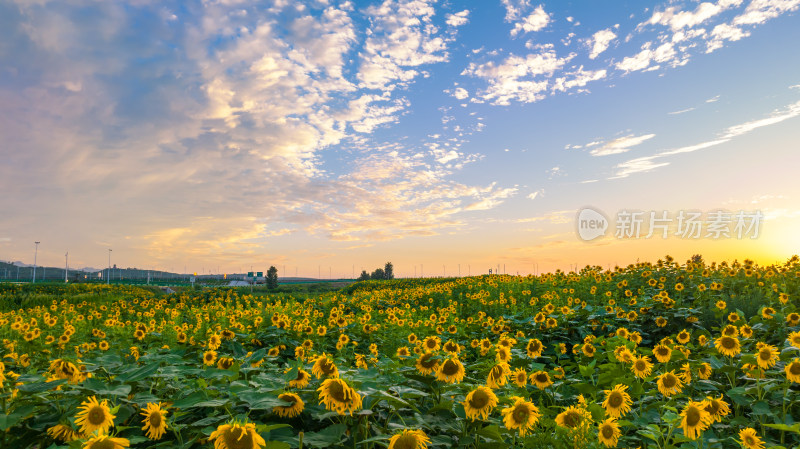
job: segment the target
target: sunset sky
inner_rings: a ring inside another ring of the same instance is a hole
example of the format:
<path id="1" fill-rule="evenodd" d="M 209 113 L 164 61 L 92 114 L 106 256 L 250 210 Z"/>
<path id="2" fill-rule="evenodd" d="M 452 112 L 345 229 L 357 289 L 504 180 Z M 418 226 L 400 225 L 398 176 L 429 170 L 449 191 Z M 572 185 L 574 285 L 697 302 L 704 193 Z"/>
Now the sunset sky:
<path id="1" fill-rule="evenodd" d="M 708 260 L 754 259 L 762 263 L 782 262 L 800 250 L 800 0 L 746 0 L 639 2 L 543 2 L 519 0 L 453 1 L 156 1 L 21 0 L 0 2 L 0 260 L 33 263 L 35 241 L 39 241 L 38 264 L 62 267 L 68 250 L 72 267 L 105 267 L 112 247 L 112 263 L 124 267 L 227 274 L 276 265 L 283 275 L 348 277 L 393 261 L 397 276 L 437 276 L 487 272 L 490 268 L 523 274 L 594 264 L 610 267 L 672 255 L 681 260 L 700 252 Z M 615 219 L 622 210 L 678 214 L 682 211 L 762 212 L 758 238 L 684 238 L 671 229 L 668 237 L 636 238 L 615 238 Z M 583 242 L 576 231 L 576 214 L 586 206 L 601 212 L 612 221 L 605 237 Z"/>

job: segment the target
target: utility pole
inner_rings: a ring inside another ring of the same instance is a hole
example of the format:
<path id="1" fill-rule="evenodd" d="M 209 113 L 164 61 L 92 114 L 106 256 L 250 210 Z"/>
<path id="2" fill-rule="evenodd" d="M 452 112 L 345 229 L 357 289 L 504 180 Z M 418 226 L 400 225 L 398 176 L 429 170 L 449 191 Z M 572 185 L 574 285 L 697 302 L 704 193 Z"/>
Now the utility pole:
<path id="1" fill-rule="evenodd" d="M 68 283 L 68 271 L 69 267 L 68 262 L 68 250 L 65 255 L 65 284 Z"/>
<path id="2" fill-rule="evenodd" d="M 107 281 L 107 285 L 110 285 L 111 271 L 111 258 L 110 260 L 112 250 L 110 247 L 108 250 L 108 266 Z"/>
<path id="3" fill-rule="evenodd" d="M 41 242 L 37 241 L 35 243 L 35 255 L 33 271 L 33 279 L 32 283 L 35 283 L 36 277 L 37 258 L 38 254 L 38 246 Z"/>

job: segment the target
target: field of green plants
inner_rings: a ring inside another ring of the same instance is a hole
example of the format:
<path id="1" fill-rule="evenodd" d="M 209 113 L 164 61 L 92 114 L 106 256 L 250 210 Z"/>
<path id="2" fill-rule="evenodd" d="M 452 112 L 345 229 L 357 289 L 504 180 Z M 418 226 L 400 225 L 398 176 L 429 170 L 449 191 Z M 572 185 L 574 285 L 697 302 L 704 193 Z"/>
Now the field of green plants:
<path id="1" fill-rule="evenodd" d="M 134 286 L 0 284 L 0 448 L 213 448 L 217 449 L 288 448 L 460 448 L 561 447 L 738 448 L 797 447 L 800 443 L 800 307 L 800 259 L 796 256 L 782 265 L 759 266 L 749 261 L 708 265 L 699 258 L 681 264 L 671 259 L 610 270 L 589 266 L 579 272 L 520 277 L 498 275 L 451 279 L 421 279 L 358 282 L 338 291 L 316 294 L 267 294 L 226 288 L 187 290 L 168 295 Z"/>

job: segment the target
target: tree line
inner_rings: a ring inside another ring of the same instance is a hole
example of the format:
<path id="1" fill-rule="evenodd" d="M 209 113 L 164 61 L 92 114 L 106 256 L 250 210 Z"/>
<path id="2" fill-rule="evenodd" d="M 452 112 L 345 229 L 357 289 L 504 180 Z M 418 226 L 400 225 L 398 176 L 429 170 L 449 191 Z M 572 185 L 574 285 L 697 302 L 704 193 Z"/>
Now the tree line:
<path id="1" fill-rule="evenodd" d="M 387 262 L 383 268 L 378 268 L 370 274 L 366 270 L 362 270 L 362 271 L 358 279 L 359 281 L 368 280 L 389 280 L 394 279 L 393 266 L 391 262 Z"/>

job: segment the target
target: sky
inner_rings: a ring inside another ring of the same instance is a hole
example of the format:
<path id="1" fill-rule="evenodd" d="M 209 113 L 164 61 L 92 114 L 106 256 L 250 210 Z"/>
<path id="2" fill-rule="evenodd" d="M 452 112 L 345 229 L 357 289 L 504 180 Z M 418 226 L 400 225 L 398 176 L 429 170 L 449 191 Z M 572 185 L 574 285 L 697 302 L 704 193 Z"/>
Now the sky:
<path id="1" fill-rule="evenodd" d="M 524 274 L 593 265 L 609 267 L 673 256 L 681 260 L 700 253 L 708 260 L 754 259 L 760 263 L 782 262 L 800 251 L 800 183 L 798 179 L 800 128 L 800 0 L 745 0 L 638 2 L 542 2 L 523 0 L 248 1 L 244 0 L 167 1 L 10 0 L 0 6 L 0 260 L 19 261 L 62 267 L 68 251 L 72 267 L 105 267 L 110 259 L 117 266 L 199 273 L 229 273 L 277 267 L 281 275 L 346 277 L 393 262 L 397 276 L 453 276 L 497 271 Z M 578 216 L 587 207 L 605 222 L 605 233 L 590 240 L 581 232 Z M 700 229 L 697 234 L 680 232 L 690 211 Z M 638 236 L 628 224 L 642 226 Z"/>

